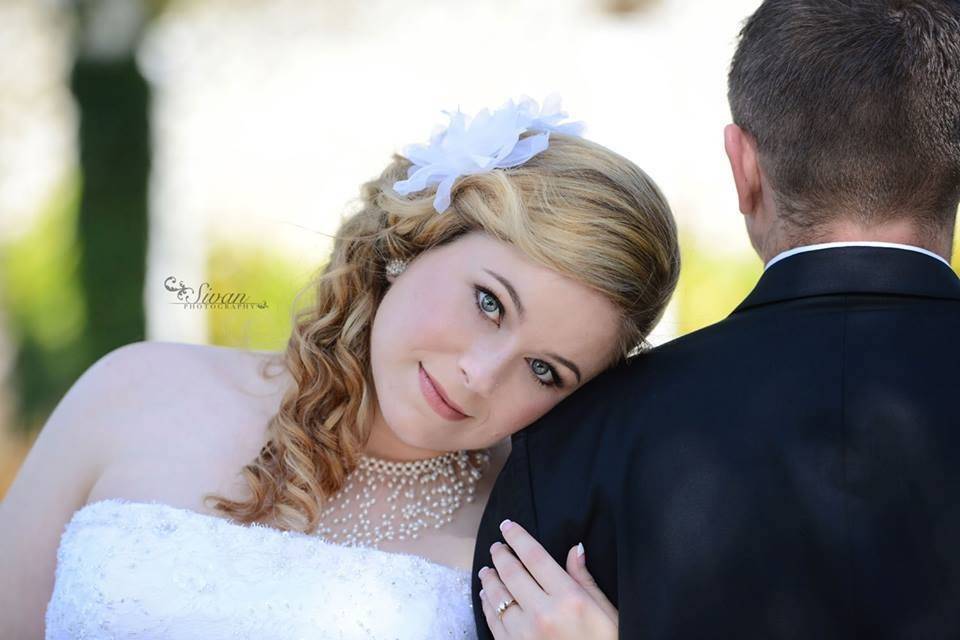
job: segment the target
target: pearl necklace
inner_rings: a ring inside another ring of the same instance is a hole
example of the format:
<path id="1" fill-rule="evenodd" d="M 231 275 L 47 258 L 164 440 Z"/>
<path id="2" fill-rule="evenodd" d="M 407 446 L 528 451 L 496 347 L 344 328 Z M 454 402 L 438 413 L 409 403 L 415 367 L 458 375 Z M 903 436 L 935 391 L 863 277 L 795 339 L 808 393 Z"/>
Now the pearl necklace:
<path id="1" fill-rule="evenodd" d="M 384 541 L 417 539 L 423 529 L 431 525 L 435 530 L 452 521 L 454 512 L 464 503 L 473 503 L 477 483 L 488 465 L 491 456 L 486 450 L 476 451 L 461 450 L 426 459 L 405 462 L 391 461 L 360 454 L 356 469 L 348 475 L 343 487 L 329 499 L 322 510 L 317 534 L 333 543 L 373 547 Z M 378 495 L 384 499 L 378 503 Z"/>

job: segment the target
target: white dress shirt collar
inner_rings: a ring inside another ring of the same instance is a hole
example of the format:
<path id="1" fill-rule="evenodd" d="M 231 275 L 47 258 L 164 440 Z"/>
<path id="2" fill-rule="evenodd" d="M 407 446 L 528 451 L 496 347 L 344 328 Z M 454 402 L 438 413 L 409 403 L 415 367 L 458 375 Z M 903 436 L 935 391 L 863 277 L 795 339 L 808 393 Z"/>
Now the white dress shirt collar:
<path id="1" fill-rule="evenodd" d="M 876 247 L 893 248 L 912 251 L 921 253 L 940 261 L 948 267 L 952 269 L 950 263 L 942 257 L 926 249 L 911 245 L 884 242 L 862 241 L 863 242 L 834 242 L 810 245 L 798 247 L 782 252 L 765 264 L 764 271 L 765 271 L 778 262 L 793 255 L 827 248 L 860 246 L 869 247 Z"/>

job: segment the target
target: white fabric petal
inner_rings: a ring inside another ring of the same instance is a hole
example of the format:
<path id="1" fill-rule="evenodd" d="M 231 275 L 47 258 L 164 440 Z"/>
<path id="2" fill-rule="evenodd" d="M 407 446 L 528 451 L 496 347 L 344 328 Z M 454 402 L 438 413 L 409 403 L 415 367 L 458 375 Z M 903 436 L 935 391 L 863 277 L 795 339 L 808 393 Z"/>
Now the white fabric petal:
<path id="1" fill-rule="evenodd" d="M 500 161 L 497 166 L 501 168 L 510 168 L 527 162 L 530 158 L 546 149 L 548 146 L 549 133 L 543 133 L 534 136 L 530 136 L 518 142 L 509 156 Z"/>
<path id="2" fill-rule="evenodd" d="M 516 104 L 510 99 L 494 112 L 484 109 L 471 119 L 460 111 L 444 113 L 451 119 L 447 128 L 434 133 L 428 145 L 410 145 L 400 154 L 412 162 L 407 171 L 407 179 L 395 182 L 393 188 L 398 194 L 407 195 L 437 184 L 434 207 L 439 214 L 450 206 L 452 187 L 459 176 L 481 173 L 498 168 L 508 168 L 522 164 L 548 147 L 550 131 L 577 136 L 582 135 L 583 122 L 562 123 L 568 114 L 560 110 L 560 98 L 555 93 L 546 99 L 541 110 L 533 99 L 525 96 Z M 540 131 L 538 135 L 520 138 L 526 131 Z"/>
<path id="3" fill-rule="evenodd" d="M 450 175 L 441 181 L 438 186 L 434 201 L 434 207 L 437 212 L 441 213 L 449 207 L 451 200 L 451 192 L 454 181 L 459 176 L 455 175 Z"/>

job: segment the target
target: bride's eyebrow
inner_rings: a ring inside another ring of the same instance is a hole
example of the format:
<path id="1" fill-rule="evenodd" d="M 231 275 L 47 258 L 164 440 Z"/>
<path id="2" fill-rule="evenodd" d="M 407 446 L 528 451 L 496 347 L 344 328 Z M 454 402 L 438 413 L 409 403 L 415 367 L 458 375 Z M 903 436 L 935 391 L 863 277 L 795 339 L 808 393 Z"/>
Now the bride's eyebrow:
<path id="1" fill-rule="evenodd" d="M 520 298 L 517 292 L 511 283 L 503 276 L 488 269 L 482 269 L 495 278 L 505 287 L 513 301 L 516 308 L 521 319 L 523 319 L 524 313 L 524 308 Z"/>
<path id="2" fill-rule="evenodd" d="M 578 385 L 581 381 L 581 374 L 580 370 L 576 364 L 571 361 L 564 358 L 554 353 L 546 353 L 547 356 L 555 359 L 568 368 L 576 375 Z"/>
<path id="3" fill-rule="evenodd" d="M 522 320 L 524 313 L 524 309 L 519 296 L 512 284 L 506 278 L 499 274 L 488 269 L 482 269 L 487 273 L 494 277 L 504 286 L 514 303 Z M 571 370 L 576 375 L 578 384 L 581 382 L 581 373 L 579 367 L 573 362 L 554 353 L 547 353 L 546 355 L 556 360 Z"/>

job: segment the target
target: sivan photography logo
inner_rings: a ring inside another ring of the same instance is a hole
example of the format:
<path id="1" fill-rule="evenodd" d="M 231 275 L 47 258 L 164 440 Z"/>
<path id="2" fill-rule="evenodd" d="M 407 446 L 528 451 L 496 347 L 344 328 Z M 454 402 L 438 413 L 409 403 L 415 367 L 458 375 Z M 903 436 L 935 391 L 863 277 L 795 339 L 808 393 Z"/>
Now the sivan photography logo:
<path id="1" fill-rule="evenodd" d="M 259 302 L 248 301 L 245 293 L 230 292 L 224 293 L 213 291 L 208 282 L 203 282 L 197 290 L 185 285 L 182 280 L 178 283 L 176 277 L 170 276 L 164 280 L 164 286 L 168 291 L 176 293 L 177 301 L 170 304 L 180 304 L 186 309 L 201 309 L 208 308 L 231 309 L 242 309 L 251 308 L 264 309 L 268 306 L 265 301 Z"/>

